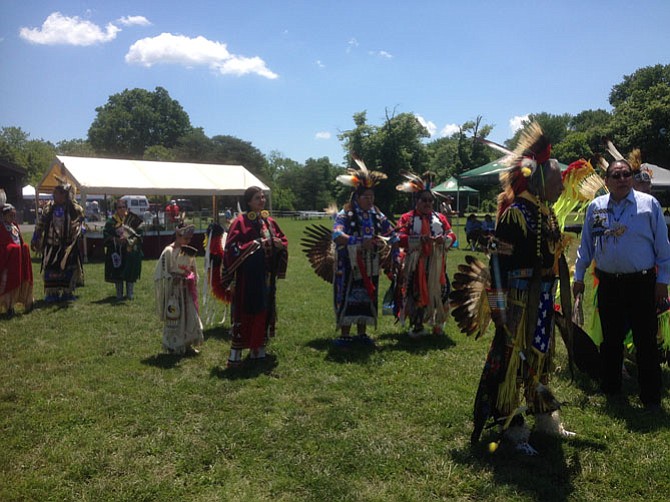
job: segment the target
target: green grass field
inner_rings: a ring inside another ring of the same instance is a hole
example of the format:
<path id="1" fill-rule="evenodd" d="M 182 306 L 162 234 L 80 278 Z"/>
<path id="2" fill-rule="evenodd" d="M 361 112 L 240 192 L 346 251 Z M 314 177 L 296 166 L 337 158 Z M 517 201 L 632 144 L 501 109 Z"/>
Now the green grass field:
<path id="1" fill-rule="evenodd" d="M 224 369 L 229 347 L 228 325 L 208 327 L 199 357 L 180 358 L 161 354 L 162 327 L 154 312 L 152 275 L 155 262 L 146 260 L 134 302 L 114 303 L 114 286 L 104 282 L 102 263 L 86 264 L 86 286 L 78 290 L 79 300 L 67 306 L 39 304 L 32 313 L 0 321 L 0 500 L 255 501 L 599 500 L 666 500 L 670 491 L 670 416 L 643 413 L 633 380 L 625 383 L 626 399 L 615 403 L 595 394 L 595 385 L 580 375 L 572 382 L 561 345 L 553 388 L 563 407 L 564 424 L 579 435 L 567 441 L 538 436 L 530 438 L 542 454 L 534 458 L 521 457 L 503 446 L 491 455 L 486 443 L 496 437 L 489 431 L 477 447 L 469 446 L 472 404 L 490 337 L 477 341 L 460 334 L 450 321 L 446 336 L 410 341 L 389 317 L 383 317 L 375 334 L 378 350 L 341 353 L 331 349 L 330 340 L 335 336 L 330 287 L 311 271 L 298 243 L 306 222 L 279 220 L 290 241 L 289 277 L 278 286 L 278 334 L 269 347 L 270 357 L 264 364 L 232 373 Z M 450 271 L 463 259 L 464 251 L 450 252 Z M 43 298 L 41 280 L 36 279 L 36 298 Z M 670 373 L 666 366 L 662 374 L 667 389 Z M 662 404 L 670 410 L 666 392 Z"/>

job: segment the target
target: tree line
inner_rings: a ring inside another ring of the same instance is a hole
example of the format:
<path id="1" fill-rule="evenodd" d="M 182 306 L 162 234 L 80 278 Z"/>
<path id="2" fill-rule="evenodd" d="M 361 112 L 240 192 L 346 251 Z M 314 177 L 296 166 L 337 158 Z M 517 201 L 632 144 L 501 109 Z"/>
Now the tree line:
<path id="1" fill-rule="evenodd" d="M 64 140 L 55 144 L 41 139 L 31 139 L 30 134 L 17 127 L 0 127 L 0 158 L 27 169 L 29 182 L 35 184 L 40 180 L 57 154 L 81 156 L 244 165 L 272 189 L 273 208 L 283 210 L 321 210 L 333 203 L 340 205 L 348 196 L 348 190 L 335 182 L 335 177 L 353 164 L 349 152 L 355 152 L 372 169 L 378 169 L 388 174 L 389 181 L 380 186 L 377 195 L 377 203 L 391 214 L 406 208 L 406 199 L 393 188 L 401 181 L 400 172 L 405 169 L 420 173 L 430 170 L 441 181 L 494 160 L 501 155 L 474 140 L 489 136 L 494 126 L 484 123 L 482 115 L 461 125 L 458 131 L 449 136 L 430 141 L 430 134 L 414 114 L 387 109 L 380 125 L 369 124 L 366 110 L 354 113 L 352 128 L 338 134 L 343 150 L 343 163 L 335 164 L 327 157 L 297 162 L 276 151 L 264 154 L 249 142 L 229 135 L 206 136 L 202 128 L 191 125 L 188 113 L 161 86 L 152 91 L 135 88 L 110 96 L 106 104 L 95 109 L 96 115 L 85 139 Z M 608 98 L 613 110 L 585 110 L 575 115 L 540 112 L 530 115 L 523 126 L 534 120 L 540 123 L 553 145 L 553 155 L 563 164 L 604 153 L 602 138 L 610 137 L 622 153 L 640 147 L 644 161 L 670 168 L 670 65 L 658 65 L 638 69 L 613 87 Z M 515 147 L 522 129 L 504 143 L 509 148 Z M 498 187 L 493 187 L 483 198 L 491 200 Z"/>

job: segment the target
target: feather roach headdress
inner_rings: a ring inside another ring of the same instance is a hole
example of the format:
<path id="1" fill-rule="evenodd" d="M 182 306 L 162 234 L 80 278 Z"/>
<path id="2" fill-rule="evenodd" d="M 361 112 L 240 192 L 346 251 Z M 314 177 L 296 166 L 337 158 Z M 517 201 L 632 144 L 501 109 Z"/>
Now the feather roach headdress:
<path id="1" fill-rule="evenodd" d="M 519 194 L 528 189 L 528 180 L 537 173 L 537 168 L 549 161 L 552 146 L 537 122 L 531 122 L 522 132 L 517 146 L 508 158 L 511 169 L 500 174 L 500 180 L 503 190 L 498 199 L 498 218 Z"/>
<path id="2" fill-rule="evenodd" d="M 387 175 L 378 171 L 369 171 L 364 162 L 354 154 L 352 154 L 352 158 L 358 167 L 358 169 L 354 168 L 347 168 L 347 174 L 337 175 L 336 180 L 344 185 L 352 187 L 355 191 L 372 188 L 377 185 L 382 181 L 387 179 Z"/>
<path id="3" fill-rule="evenodd" d="M 427 191 L 431 193 L 435 197 L 442 196 L 442 194 L 434 191 L 435 183 L 434 181 L 435 177 L 435 173 L 428 171 L 424 173 L 420 176 L 411 172 L 402 170 L 400 174 L 406 181 L 396 186 L 396 190 L 405 193 L 410 193 L 416 196 L 421 193 Z"/>

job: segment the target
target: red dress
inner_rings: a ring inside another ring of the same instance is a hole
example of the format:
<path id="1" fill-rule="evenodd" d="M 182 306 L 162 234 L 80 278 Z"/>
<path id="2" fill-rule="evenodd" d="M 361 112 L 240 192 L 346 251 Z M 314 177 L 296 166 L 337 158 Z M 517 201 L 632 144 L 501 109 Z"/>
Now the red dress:
<path id="1" fill-rule="evenodd" d="M 256 349 L 265 345 L 268 338 L 274 336 L 276 315 L 276 279 L 285 277 L 288 241 L 276 222 L 268 216 L 264 218 L 257 214 L 252 220 L 247 213 L 237 217 L 230 226 L 224 251 L 222 279 L 225 287 L 231 286 L 232 349 Z M 273 237 L 278 238 L 283 242 L 285 249 L 280 251 L 275 247 L 261 243 L 262 239 L 269 239 Z"/>
<path id="2" fill-rule="evenodd" d="M 29 245 L 23 241 L 19 227 L 14 223 L 8 224 L 3 221 L 0 225 L 0 313 L 12 308 L 17 304 L 21 304 L 27 309 L 31 308 L 33 301 L 33 275 Z"/>

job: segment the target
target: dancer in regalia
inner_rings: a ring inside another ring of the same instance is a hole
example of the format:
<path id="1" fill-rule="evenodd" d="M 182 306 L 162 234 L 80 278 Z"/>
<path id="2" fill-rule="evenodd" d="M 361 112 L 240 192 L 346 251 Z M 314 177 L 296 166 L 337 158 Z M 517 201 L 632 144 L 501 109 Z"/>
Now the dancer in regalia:
<path id="1" fill-rule="evenodd" d="M 402 173 L 408 180 L 397 186 L 397 190 L 413 195 L 413 209 L 401 216 L 396 227 L 401 249 L 404 251 L 397 287 L 401 290 L 402 305 L 397 315 L 403 324 L 407 319 L 410 325 L 409 336 L 413 338 L 428 334 L 423 324 L 430 324 L 433 334 L 443 334 L 443 326 L 448 314 L 449 281 L 446 272 L 447 251 L 456 239 L 454 234 L 446 217 L 434 208 L 436 197 L 432 190 L 432 173 L 426 173 L 421 177 L 411 173 Z"/>
<path id="2" fill-rule="evenodd" d="M 234 219 L 229 228 L 223 255 L 223 267 L 222 278 L 223 288 L 228 291 L 228 298 L 231 303 L 232 337 L 230 354 L 227 363 L 227 367 L 239 367 L 242 363 L 243 350 L 249 349 L 249 360 L 263 360 L 266 356 L 266 345 L 275 334 L 275 327 L 277 315 L 276 306 L 277 278 L 285 278 L 288 256 L 288 240 L 276 222 L 265 208 L 266 198 L 262 188 L 253 185 L 245 191 L 243 199 L 247 210 Z"/>
<path id="3" fill-rule="evenodd" d="M 142 248 L 142 218 L 128 211 L 126 200 L 118 199 L 116 203 L 116 211 L 112 217 L 108 219 L 103 230 L 103 235 L 106 247 L 105 272 L 105 280 L 115 284 L 117 300 L 123 300 L 124 280 L 126 284 L 126 298 L 131 301 L 134 297 L 134 285 L 141 275 L 143 253 Z"/>
<path id="4" fill-rule="evenodd" d="M 334 303 L 337 326 L 341 334 L 334 342 L 336 346 L 347 348 L 355 342 L 374 346 L 374 341 L 366 334 L 367 326 L 376 326 L 378 315 L 378 284 L 380 269 L 380 253 L 382 249 L 398 241 L 392 226 L 384 214 L 374 204 L 374 187 L 387 177 L 383 172 L 369 171 L 361 160 L 354 158 L 358 168 L 349 168 L 348 173 L 337 177 L 338 181 L 353 188 L 350 200 L 337 215 L 333 229 L 332 238 L 336 246 L 334 285 Z M 350 333 L 352 324 L 356 326 L 357 336 L 353 338 Z"/>
<path id="5" fill-rule="evenodd" d="M 36 226 L 31 243 L 31 250 L 42 253 L 42 269 L 44 276 L 45 302 L 70 301 L 75 299 L 74 293 L 75 287 L 83 285 L 84 274 L 80 252 L 78 244 L 82 233 L 82 226 L 84 219 L 84 210 L 75 200 L 74 187 L 64 179 L 58 179 L 59 183 L 53 190 L 53 200 L 47 203 Z"/>
<path id="6" fill-rule="evenodd" d="M 195 257 L 196 249 L 189 245 L 195 230 L 193 225 L 178 223 L 175 232 L 175 241 L 164 249 L 156 265 L 154 276 L 157 312 L 164 325 L 162 346 L 168 353 L 194 355 L 199 351 L 194 347 L 200 345 L 204 340 L 201 320 L 199 314 L 196 262 Z"/>
<path id="7" fill-rule="evenodd" d="M 570 318 L 569 277 L 563 252 L 566 244 L 551 206 L 564 191 L 558 162 L 549 158 L 551 146 L 538 125 L 533 122 L 524 133 L 514 154 L 510 156 L 511 168 L 500 176 L 504 191 L 500 194 L 490 270 L 490 288 L 485 293 L 490 311 L 475 302 L 468 303 L 468 279 L 486 271 L 475 257 L 468 257 L 469 266 L 459 266 L 460 273 L 455 276 L 451 311 L 464 331 L 471 332 L 464 316 L 469 309 L 480 318 L 472 325 L 481 336 L 487 325 L 483 313 L 489 313 L 496 326 L 495 333 L 481 377 L 474 407 L 474 430 L 470 440 L 477 442 L 489 418 L 500 426 L 504 436 L 518 451 L 528 455 L 537 455 L 537 450 L 528 443 L 530 431 L 525 424 L 523 413 L 535 416 L 535 430 L 565 437 L 575 435 L 563 428 L 558 416 L 559 403 L 547 386 L 549 378 L 554 368 L 555 339 L 554 332 L 554 299 L 556 292 L 557 276 L 561 276 L 561 292 L 568 297 L 568 303 L 561 302 L 566 316 Z"/>
<path id="8" fill-rule="evenodd" d="M 15 222 L 16 210 L 13 205 L 4 203 L 4 191 L 0 189 L 0 206 L 2 221 L 0 225 L 0 313 L 5 313 L 7 317 L 12 317 L 15 313 L 15 305 L 23 305 L 24 312 L 31 310 L 33 303 L 33 279 L 32 266 L 29 246 L 23 240 L 19 227 Z"/>

